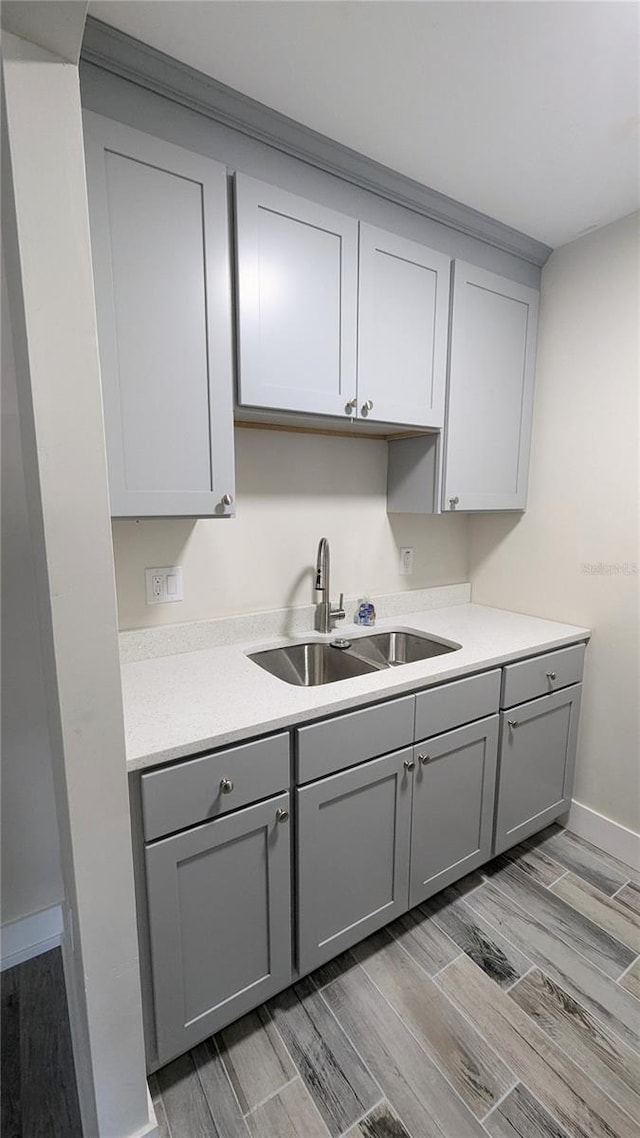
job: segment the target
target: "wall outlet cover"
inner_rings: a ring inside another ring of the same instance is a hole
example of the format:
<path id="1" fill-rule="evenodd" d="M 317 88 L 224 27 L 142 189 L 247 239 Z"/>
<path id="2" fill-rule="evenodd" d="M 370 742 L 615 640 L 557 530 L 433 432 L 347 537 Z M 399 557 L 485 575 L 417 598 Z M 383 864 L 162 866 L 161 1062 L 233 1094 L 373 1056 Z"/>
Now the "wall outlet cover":
<path id="1" fill-rule="evenodd" d="M 181 601 L 183 597 L 182 566 L 176 566 L 171 567 L 145 568 L 146 604 L 152 604 L 167 603 Z"/>
<path id="2" fill-rule="evenodd" d="M 404 547 L 400 549 L 400 564 L 399 569 L 400 575 L 410 575 L 413 573 L 414 547 Z"/>

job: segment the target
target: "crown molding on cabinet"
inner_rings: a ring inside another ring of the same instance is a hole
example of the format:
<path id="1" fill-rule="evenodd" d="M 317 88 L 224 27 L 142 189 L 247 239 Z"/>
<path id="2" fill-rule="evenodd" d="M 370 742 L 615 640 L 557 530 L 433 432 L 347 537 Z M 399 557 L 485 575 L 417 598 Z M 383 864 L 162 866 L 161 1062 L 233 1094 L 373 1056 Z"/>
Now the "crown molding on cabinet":
<path id="1" fill-rule="evenodd" d="M 479 239 L 537 266 L 543 266 L 552 252 L 550 247 L 373 160 L 303 125 L 220 82 L 100 21 L 88 17 L 80 59 L 174 101 L 291 156 L 460 232 Z"/>

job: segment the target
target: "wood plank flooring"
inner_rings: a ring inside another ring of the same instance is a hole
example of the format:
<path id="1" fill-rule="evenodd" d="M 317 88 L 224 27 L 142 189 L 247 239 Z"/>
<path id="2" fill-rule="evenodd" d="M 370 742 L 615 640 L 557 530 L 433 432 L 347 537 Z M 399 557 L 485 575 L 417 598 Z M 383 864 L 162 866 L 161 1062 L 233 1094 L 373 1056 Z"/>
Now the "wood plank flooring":
<path id="1" fill-rule="evenodd" d="M 2 1138 L 82 1138 L 61 954 L 57 948 L 1 973 L 2 1047 L 1 1079 L 2 1089 L 1 1128 Z"/>
<path id="2" fill-rule="evenodd" d="M 420 906 L 149 1077 L 161 1138 L 639 1138 L 640 1122 L 640 878 L 629 867 L 554 825 Z M 2 1136 L 11 1138 L 81 1138 L 60 957 L 58 949 L 2 975 Z"/>
<path id="3" fill-rule="evenodd" d="M 487 1138 L 639 1138 L 640 1123 L 640 877 L 627 866 L 555 825 L 394 922 L 151 1078 L 163 1138 Z"/>

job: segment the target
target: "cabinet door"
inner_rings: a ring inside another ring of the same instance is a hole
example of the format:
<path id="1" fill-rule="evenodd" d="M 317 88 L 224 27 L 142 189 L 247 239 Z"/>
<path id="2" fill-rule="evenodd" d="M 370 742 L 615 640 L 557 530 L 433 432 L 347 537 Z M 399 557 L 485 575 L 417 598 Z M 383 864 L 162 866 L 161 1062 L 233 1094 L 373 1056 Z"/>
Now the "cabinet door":
<path id="1" fill-rule="evenodd" d="M 239 403 L 243 405 L 333 415 L 354 414 L 346 405 L 356 394 L 357 221 L 328 208 L 243 175 L 236 174 L 236 196 L 239 375 Z"/>
<path id="2" fill-rule="evenodd" d="M 358 414 L 373 420 L 426 427 L 442 428 L 444 420 L 450 258 L 420 244 L 361 223 L 359 252 L 358 369 Z"/>
<path id="3" fill-rule="evenodd" d="M 443 509 L 474 510 L 524 509 L 526 504 L 533 398 L 538 302 L 539 292 L 458 260 L 454 264 L 449 384 L 444 466 Z"/>
<path id="4" fill-rule="evenodd" d="M 221 498 L 234 493 L 231 302 L 226 171 L 222 165 L 89 112 L 84 118 L 87 175 L 111 503 L 113 516 L 210 516 L 231 514 Z"/>
<path id="5" fill-rule="evenodd" d="M 291 978 L 290 880 L 290 829 L 287 818 L 279 820 L 278 811 L 288 811 L 289 797 L 286 793 L 150 845 L 145 850 L 157 1049 L 160 1063 L 196 1044 L 286 986 Z"/>
<path id="6" fill-rule="evenodd" d="M 499 853 L 540 830 L 569 809 L 573 784 L 581 690 L 580 684 L 501 712 L 500 759 L 494 853 Z"/>
<path id="7" fill-rule="evenodd" d="M 321 780 L 297 791 L 298 893 L 299 967 L 302 974 L 310 971 L 405 911 L 408 905 L 408 866 L 410 813 L 413 763 L 411 749 L 406 749 Z"/>
<path id="8" fill-rule="evenodd" d="M 491 849 L 497 756 L 498 716 L 494 716 L 427 740 L 414 748 L 416 763 L 412 817 L 410 903 L 412 907 L 490 859 Z"/>

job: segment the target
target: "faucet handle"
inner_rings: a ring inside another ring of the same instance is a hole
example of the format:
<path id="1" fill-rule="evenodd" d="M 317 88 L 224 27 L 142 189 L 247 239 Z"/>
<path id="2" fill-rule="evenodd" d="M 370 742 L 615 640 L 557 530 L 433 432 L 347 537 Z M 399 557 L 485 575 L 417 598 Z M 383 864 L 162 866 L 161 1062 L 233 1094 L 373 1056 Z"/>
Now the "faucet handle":
<path id="1" fill-rule="evenodd" d="M 346 615 L 344 608 L 344 594 L 345 593 L 341 592 L 339 602 L 337 609 L 330 609 L 330 617 L 336 620 L 344 619 Z"/>

